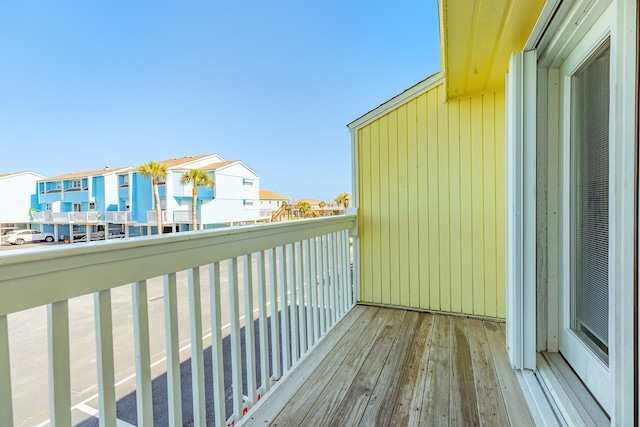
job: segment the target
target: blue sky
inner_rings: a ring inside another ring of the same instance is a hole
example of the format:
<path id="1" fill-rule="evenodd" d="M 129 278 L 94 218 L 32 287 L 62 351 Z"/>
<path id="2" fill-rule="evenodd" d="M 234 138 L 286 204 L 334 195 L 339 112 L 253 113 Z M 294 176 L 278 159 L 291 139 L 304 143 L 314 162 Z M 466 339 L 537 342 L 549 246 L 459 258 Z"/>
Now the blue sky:
<path id="1" fill-rule="evenodd" d="M 8 0 L 0 2 L 0 174 L 28 170 L 47 176 L 112 167 L 136 166 L 147 161 L 216 152 L 228 160 L 241 159 L 261 175 L 261 187 L 295 198 L 312 197 L 328 201 L 351 189 L 351 162 L 350 137 L 346 124 L 440 69 L 437 0 L 387 2 L 335 0 L 315 1 L 164 1 Z"/>

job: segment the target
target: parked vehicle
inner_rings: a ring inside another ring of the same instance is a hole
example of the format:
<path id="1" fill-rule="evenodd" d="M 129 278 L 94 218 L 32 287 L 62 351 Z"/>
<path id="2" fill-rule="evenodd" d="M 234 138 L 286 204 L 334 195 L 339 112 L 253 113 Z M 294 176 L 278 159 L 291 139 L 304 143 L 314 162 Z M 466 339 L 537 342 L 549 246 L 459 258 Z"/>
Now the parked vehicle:
<path id="1" fill-rule="evenodd" d="M 32 230 L 26 229 L 24 230 L 19 230 L 11 232 L 5 236 L 3 236 L 2 241 L 8 243 L 16 245 L 21 245 L 27 242 L 34 242 L 39 241 L 54 242 L 54 236 L 52 233 L 42 232 L 38 230 Z"/>

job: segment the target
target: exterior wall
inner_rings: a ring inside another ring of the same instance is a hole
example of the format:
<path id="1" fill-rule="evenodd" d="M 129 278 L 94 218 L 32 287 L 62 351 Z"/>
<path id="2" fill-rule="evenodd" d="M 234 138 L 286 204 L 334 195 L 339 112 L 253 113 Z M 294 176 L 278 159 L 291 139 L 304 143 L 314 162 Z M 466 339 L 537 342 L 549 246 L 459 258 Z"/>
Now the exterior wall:
<path id="1" fill-rule="evenodd" d="M 214 201 L 204 201 L 201 207 L 202 224 L 228 223 L 232 222 L 255 221 L 259 220 L 259 177 L 242 164 L 235 164 L 215 171 L 214 181 L 215 197 Z M 244 179 L 253 181 L 253 185 L 250 187 L 244 185 Z M 245 201 L 253 203 L 252 207 L 245 205 Z"/>
<path id="2" fill-rule="evenodd" d="M 489 93 L 445 102 L 445 86 L 441 84 L 417 96 L 357 130 L 358 168 L 357 172 L 360 242 L 361 301 L 431 310 L 501 318 L 505 317 L 505 93 Z"/>
<path id="3" fill-rule="evenodd" d="M 36 180 L 44 178 L 42 176 L 28 172 L 19 174 L 3 176 L 0 180 L 0 223 L 17 222 L 30 222 L 29 209 L 36 206 L 31 204 L 32 196 L 36 190 L 37 186 Z"/>

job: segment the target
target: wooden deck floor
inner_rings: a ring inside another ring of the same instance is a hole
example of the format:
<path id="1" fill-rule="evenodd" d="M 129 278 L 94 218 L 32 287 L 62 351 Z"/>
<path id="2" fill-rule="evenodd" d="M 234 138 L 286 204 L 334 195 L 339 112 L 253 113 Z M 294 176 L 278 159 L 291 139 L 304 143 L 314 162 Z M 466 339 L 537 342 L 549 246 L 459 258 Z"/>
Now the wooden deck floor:
<path id="1" fill-rule="evenodd" d="M 245 425 L 302 426 L 446 426 L 450 425 L 509 426 L 535 426 L 516 377 L 509 365 L 506 352 L 504 323 L 375 307 L 356 306 L 317 347 L 245 420 Z"/>

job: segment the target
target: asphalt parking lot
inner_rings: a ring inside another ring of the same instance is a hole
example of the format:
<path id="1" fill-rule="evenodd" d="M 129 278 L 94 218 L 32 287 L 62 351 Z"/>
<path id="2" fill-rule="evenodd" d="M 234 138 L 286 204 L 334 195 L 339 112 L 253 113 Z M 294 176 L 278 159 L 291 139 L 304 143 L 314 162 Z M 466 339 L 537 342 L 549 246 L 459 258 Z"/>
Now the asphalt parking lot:
<path id="1" fill-rule="evenodd" d="M 40 242 L 26 243 L 22 245 L 12 245 L 7 243 L 1 242 L 0 245 L 0 252 L 13 250 L 26 249 L 35 249 L 39 248 L 59 245 L 63 245 L 63 242 L 53 242 L 49 243 L 45 242 Z"/>

